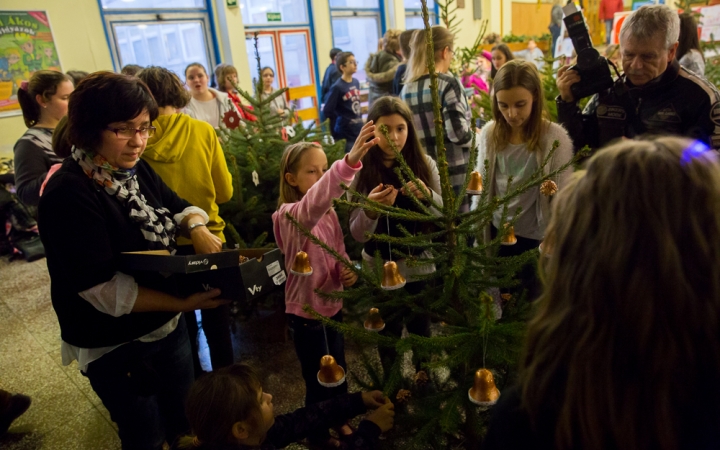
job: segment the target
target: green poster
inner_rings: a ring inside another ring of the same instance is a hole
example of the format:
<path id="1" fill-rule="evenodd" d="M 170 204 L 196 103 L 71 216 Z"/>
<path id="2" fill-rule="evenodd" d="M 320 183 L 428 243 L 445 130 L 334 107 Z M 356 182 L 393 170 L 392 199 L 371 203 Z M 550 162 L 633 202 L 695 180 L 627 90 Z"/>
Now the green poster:
<path id="1" fill-rule="evenodd" d="M 17 99 L 17 91 L 24 81 L 28 81 L 34 72 L 41 70 L 62 70 L 47 14 L 43 11 L 0 11 L 0 116 L 17 114 L 20 108 Z"/>

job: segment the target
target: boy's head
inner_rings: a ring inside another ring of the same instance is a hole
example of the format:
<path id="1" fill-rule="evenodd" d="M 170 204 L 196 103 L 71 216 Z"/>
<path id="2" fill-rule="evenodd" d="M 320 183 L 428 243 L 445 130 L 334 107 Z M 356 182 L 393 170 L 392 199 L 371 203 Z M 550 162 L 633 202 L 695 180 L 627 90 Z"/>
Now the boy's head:
<path id="1" fill-rule="evenodd" d="M 353 53 L 351 52 L 342 52 L 336 56 L 336 64 L 338 68 L 343 75 L 351 75 L 357 72 L 357 62 Z"/>
<path id="2" fill-rule="evenodd" d="M 274 415 L 271 395 L 263 392 L 258 376 L 251 367 L 241 364 L 234 364 L 203 376 L 194 383 L 189 392 L 186 403 L 186 414 L 195 437 L 189 437 L 207 445 L 222 445 L 244 443 L 248 445 L 259 445 L 264 439 L 268 431 L 274 422 Z"/>
<path id="3" fill-rule="evenodd" d="M 330 52 L 330 57 L 331 61 L 335 62 L 336 60 L 337 55 L 343 51 L 339 48 L 332 48 Z"/>

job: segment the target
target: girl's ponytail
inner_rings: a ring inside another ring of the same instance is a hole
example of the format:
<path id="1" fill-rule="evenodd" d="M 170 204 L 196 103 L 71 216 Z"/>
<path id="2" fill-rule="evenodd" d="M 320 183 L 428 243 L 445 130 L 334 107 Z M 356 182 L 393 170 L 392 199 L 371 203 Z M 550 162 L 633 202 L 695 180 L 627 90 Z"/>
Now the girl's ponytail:
<path id="1" fill-rule="evenodd" d="M 407 68 L 404 80 L 405 83 L 413 82 L 419 78 L 427 72 L 427 47 L 426 43 L 427 29 L 419 29 L 414 33 L 410 43 L 411 51 L 410 57 L 407 63 Z M 454 35 L 444 27 L 440 26 L 433 26 L 431 29 L 434 51 L 436 61 L 439 54 L 448 46 L 452 49 L 454 41 Z"/>
<path id="2" fill-rule="evenodd" d="M 40 95 L 43 99 L 48 100 L 56 93 L 58 85 L 65 81 L 73 82 L 72 78 L 67 75 L 57 71 L 46 70 L 42 70 L 34 73 L 29 82 L 23 83 L 17 94 L 19 103 L 21 108 L 25 124 L 29 128 L 37 124 L 40 119 L 41 109 L 35 96 Z"/>

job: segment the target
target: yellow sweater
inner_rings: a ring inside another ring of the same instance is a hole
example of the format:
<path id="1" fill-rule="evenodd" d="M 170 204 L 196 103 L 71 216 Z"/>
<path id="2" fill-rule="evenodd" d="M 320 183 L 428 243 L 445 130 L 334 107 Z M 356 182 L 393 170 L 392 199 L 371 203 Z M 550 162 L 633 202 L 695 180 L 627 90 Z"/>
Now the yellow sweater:
<path id="1" fill-rule="evenodd" d="M 223 231 L 226 223 L 220 218 L 218 205 L 231 199 L 233 192 L 232 181 L 220 143 L 212 126 L 181 113 L 169 115 L 161 115 L 153 124 L 157 129 L 155 134 L 149 139 L 142 157 L 158 174 L 166 184 L 182 198 L 207 212 L 209 218 L 208 229 L 225 242 Z M 191 241 L 178 235 L 178 245 L 192 245 Z"/>

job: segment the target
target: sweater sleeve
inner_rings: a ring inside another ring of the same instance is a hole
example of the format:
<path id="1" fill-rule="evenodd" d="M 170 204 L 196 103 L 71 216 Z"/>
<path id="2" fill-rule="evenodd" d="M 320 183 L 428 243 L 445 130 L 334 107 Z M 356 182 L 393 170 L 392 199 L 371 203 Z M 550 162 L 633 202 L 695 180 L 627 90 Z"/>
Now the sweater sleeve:
<path id="1" fill-rule="evenodd" d="M 303 197 L 300 201 L 287 206 L 284 211 L 290 214 L 307 229 L 312 229 L 329 209 L 332 205 L 332 200 L 341 196 L 343 192 L 341 182 L 349 185 L 352 181 L 356 173 L 362 168 L 361 164 L 356 168 L 351 167 L 347 162 L 347 156 L 342 159 L 335 162 L 329 171 L 321 177 L 319 181 L 314 184 Z"/>
<path id="2" fill-rule="evenodd" d="M 50 164 L 42 149 L 27 139 L 21 139 L 16 144 L 14 148 L 14 162 L 15 180 L 17 195 L 24 204 L 33 206 L 37 206 L 40 198 L 39 191 L 46 177 Z"/>
<path id="3" fill-rule="evenodd" d="M 211 153 L 211 174 L 215 190 L 215 200 L 217 204 L 221 204 L 231 200 L 233 193 L 233 189 L 232 178 L 228 168 L 227 163 L 218 138 L 213 131 L 213 135 L 210 139 Z"/>
<path id="4" fill-rule="evenodd" d="M 439 173 L 436 162 L 432 158 L 425 154 L 425 158 L 429 168 L 431 177 L 429 182 L 428 187 L 435 203 L 442 207 L 443 205 L 443 199 L 441 194 L 442 190 L 440 178 Z M 442 212 L 435 210 L 435 208 L 429 208 L 433 213 L 439 216 Z"/>
<path id="5" fill-rule="evenodd" d="M 551 172 L 570 161 L 573 156 L 573 144 L 565 129 L 560 125 L 551 122 L 550 126 L 553 127 L 553 135 L 557 135 L 557 140 L 559 141 L 559 145 L 555 152 L 551 166 Z M 567 184 L 572 177 L 573 167 L 569 167 L 562 172 L 558 174 L 557 179 L 558 188 L 561 188 Z"/>
<path id="6" fill-rule="evenodd" d="M 266 441 L 278 448 L 282 448 L 307 436 L 316 430 L 325 429 L 343 424 L 348 420 L 366 411 L 361 393 L 341 395 L 329 400 L 305 407 L 288 414 L 277 416 L 273 425 L 268 431 Z M 376 430 L 370 429 L 364 433 L 368 441 L 377 440 L 380 430 L 375 426 Z M 375 448 L 370 446 L 363 446 L 358 449 Z"/>
<path id="7" fill-rule="evenodd" d="M 332 85 L 329 90 L 323 109 L 323 114 L 328 118 L 332 120 L 337 117 L 337 103 L 339 98 L 341 94 L 341 89 L 334 85 Z"/>
<path id="8" fill-rule="evenodd" d="M 180 197 L 172 190 L 168 187 L 152 168 L 152 167 L 143 160 L 139 160 L 138 165 L 143 165 L 151 182 L 152 186 L 147 186 L 146 188 L 150 189 L 154 188 L 158 190 L 163 207 L 167 209 L 174 215 L 181 213 L 187 208 L 193 205 Z M 142 184 L 139 188 L 143 189 Z"/>
<path id="9" fill-rule="evenodd" d="M 453 77 L 449 82 L 443 93 L 443 120 L 447 137 L 452 142 L 459 146 L 465 147 L 471 144 L 473 129 L 468 118 L 469 114 L 469 106 L 462 87 L 458 80 Z"/>

